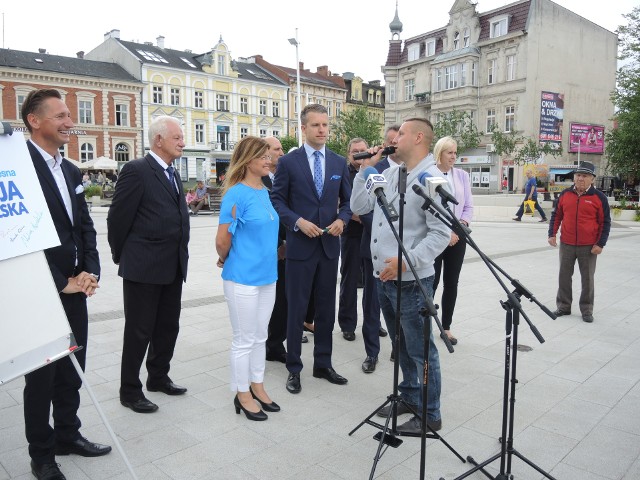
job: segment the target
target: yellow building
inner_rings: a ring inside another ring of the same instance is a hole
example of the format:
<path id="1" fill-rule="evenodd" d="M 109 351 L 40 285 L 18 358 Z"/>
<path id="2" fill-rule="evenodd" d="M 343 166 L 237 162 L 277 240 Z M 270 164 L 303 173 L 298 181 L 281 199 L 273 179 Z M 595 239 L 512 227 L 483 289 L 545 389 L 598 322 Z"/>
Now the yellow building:
<path id="1" fill-rule="evenodd" d="M 138 43 L 121 40 L 119 29 L 106 33 L 104 42 L 87 54 L 86 58 L 117 63 L 143 83 L 142 116 L 145 142 L 150 121 L 160 115 L 169 115 L 182 120 L 186 145 L 182 157 L 175 162 L 183 180 L 212 179 L 225 170 L 236 142 L 245 135 L 266 136 L 282 136 L 288 126 L 287 84 L 254 62 L 232 59 L 228 47 L 221 38 L 211 50 L 202 54 L 195 54 L 189 50 L 182 51 L 165 48 L 165 38 L 161 36 L 156 39 L 156 45 L 150 42 Z"/>

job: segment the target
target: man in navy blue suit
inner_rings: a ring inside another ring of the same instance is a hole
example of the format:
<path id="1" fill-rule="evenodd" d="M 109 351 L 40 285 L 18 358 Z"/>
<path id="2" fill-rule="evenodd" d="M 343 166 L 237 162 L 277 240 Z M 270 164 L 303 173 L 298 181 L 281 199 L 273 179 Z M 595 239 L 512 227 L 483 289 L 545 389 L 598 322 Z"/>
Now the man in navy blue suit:
<path id="1" fill-rule="evenodd" d="M 346 160 L 325 147 L 329 131 L 329 121 L 326 108 L 318 104 L 309 104 L 301 112 L 302 131 L 305 135 L 305 145 L 281 158 L 275 176 L 271 199 L 282 223 L 287 227 L 286 276 L 286 288 L 288 304 L 287 345 L 287 368 L 290 372 L 285 386 L 290 393 L 299 393 L 301 389 L 300 374 L 303 367 L 301 359 L 301 343 L 304 321 L 310 297 L 314 296 L 316 310 L 315 319 L 315 337 L 313 376 L 325 379 L 334 384 L 345 385 L 347 380 L 334 371 L 331 363 L 332 345 L 332 333 L 335 321 L 336 282 L 340 249 L 339 237 L 352 215 L 349 206 L 351 190 Z"/>

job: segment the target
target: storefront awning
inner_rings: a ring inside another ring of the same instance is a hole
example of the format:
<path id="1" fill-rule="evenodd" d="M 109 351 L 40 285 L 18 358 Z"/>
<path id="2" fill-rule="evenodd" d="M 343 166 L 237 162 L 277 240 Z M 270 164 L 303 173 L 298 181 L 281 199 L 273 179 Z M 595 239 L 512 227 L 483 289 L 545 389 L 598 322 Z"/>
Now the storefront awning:
<path id="1" fill-rule="evenodd" d="M 550 174 L 558 175 L 565 175 L 573 172 L 575 170 L 573 169 L 552 169 L 554 168 L 550 169 Z"/>

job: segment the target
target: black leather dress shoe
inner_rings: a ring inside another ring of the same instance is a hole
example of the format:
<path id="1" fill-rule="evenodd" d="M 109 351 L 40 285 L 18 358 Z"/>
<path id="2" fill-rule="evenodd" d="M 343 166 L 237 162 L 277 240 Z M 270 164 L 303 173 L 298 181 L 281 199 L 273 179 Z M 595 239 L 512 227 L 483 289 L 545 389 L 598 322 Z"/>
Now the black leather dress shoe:
<path id="1" fill-rule="evenodd" d="M 32 459 L 31 466 L 32 474 L 39 480 L 66 480 L 66 478 L 59 469 L 58 463 L 53 463 L 37 464 Z"/>
<path id="2" fill-rule="evenodd" d="M 378 361 L 378 358 L 376 357 L 367 356 L 365 360 L 362 365 L 362 369 L 364 373 L 371 373 L 375 371 L 376 365 Z"/>
<path id="3" fill-rule="evenodd" d="M 301 391 L 300 374 L 298 373 L 289 373 L 286 384 L 286 388 L 290 393 L 295 394 L 299 393 Z"/>
<path id="4" fill-rule="evenodd" d="M 158 406 L 152 402 L 147 399 L 143 397 L 143 398 L 133 401 L 127 401 L 121 400 L 121 404 L 137 413 L 150 413 L 154 412 L 158 410 Z"/>
<path id="5" fill-rule="evenodd" d="M 348 380 L 340 375 L 332 368 L 328 367 L 329 368 L 313 368 L 313 376 L 317 378 L 322 378 L 327 380 L 331 383 L 339 385 L 344 385 L 348 383 Z"/>
<path id="6" fill-rule="evenodd" d="M 268 353 L 270 354 L 266 354 L 266 360 L 269 361 L 274 361 L 284 363 L 286 364 L 286 353 Z"/>
<path id="7" fill-rule="evenodd" d="M 151 392 L 160 392 L 164 393 L 168 395 L 181 395 L 187 392 L 187 388 L 175 384 L 171 381 L 167 381 L 166 383 L 162 384 L 152 384 L 147 381 L 147 390 Z"/>
<path id="8" fill-rule="evenodd" d="M 569 311 L 564 311 L 560 309 L 557 309 L 557 310 L 553 312 L 556 317 L 565 316 L 565 315 L 569 315 L 572 313 Z"/>
<path id="9" fill-rule="evenodd" d="M 70 443 L 65 442 L 63 443 L 55 443 L 55 455 L 65 455 L 74 454 L 85 457 L 95 457 L 105 455 L 112 451 L 112 447 L 110 446 L 96 443 L 88 441 L 85 437 L 81 437 Z"/>
<path id="10" fill-rule="evenodd" d="M 354 341 L 356 337 L 355 333 L 353 332 L 343 332 L 343 338 L 348 341 Z"/>
<path id="11" fill-rule="evenodd" d="M 308 341 L 309 341 L 307 336 L 305 335 L 303 335 L 301 339 L 301 343 L 308 343 Z"/>
<path id="12" fill-rule="evenodd" d="M 388 334 L 387 330 L 385 328 L 381 327 L 379 329 L 379 337 L 386 337 Z"/>

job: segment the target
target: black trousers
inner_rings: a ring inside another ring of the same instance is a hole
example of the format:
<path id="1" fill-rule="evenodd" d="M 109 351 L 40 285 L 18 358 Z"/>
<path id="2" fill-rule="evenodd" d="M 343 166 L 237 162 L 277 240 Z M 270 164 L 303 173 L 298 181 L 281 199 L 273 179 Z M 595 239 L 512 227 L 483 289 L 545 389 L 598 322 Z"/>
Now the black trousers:
<path id="1" fill-rule="evenodd" d="M 435 274 L 433 286 L 434 296 L 439 283 L 442 270 L 443 286 L 443 290 L 441 300 L 441 321 L 444 330 L 450 330 L 457 298 L 459 278 L 466 250 L 466 242 L 460 240 L 455 245 L 447 247 L 434 261 Z"/>
<path id="2" fill-rule="evenodd" d="M 340 273 L 341 275 L 339 297 L 338 322 L 342 332 L 354 332 L 356 328 L 358 319 L 357 310 L 358 293 L 357 289 L 357 285 L 361 275 L 362 260 L 360 253 L 361 235 L 359 236 L 340 236 L 341 251 L 340 264 Z"/>
<path id="3" fill-rule="evenodd" d="M 173 282 L 167 285 L 149 284 L 123 280 L 123 292 L 125 323 L 121 368 L 121 376 L 120 399 L 124 401 L 135 401 L 143 397 L 142 384 L 139 378 L 143 360 L 148 347 L 146 366 L 148 374 L 147 383 L 160 384 L 169 380 L 170 362 L 172 358 L 178 334 L 183 280 L 179 272 Z"/>
<path id="4" fill-rule="evenodd" d="M 284 259 L 277 262 L 278 279 L 276 283 L 276 297 L 273 310 L 268 327 L 268 336 L 266 342 L 266 355 L 284 354 L 286 351 L 283 343 L 286 339 L 287 331 L 287 303 L 285 285 L 285 267 L 286 263 Z"/>
<path id="5" fill-rule="evenodd" d="M 71 442 L 80 436 L 79 430 L 81 426 L 77 413 L 80 403 L 81 380 L 71 361 L 67 356 L 25 375 L 24 402 L 25 432 L 29 447 L 29 454 L 35 463 L 53 463 L 55 442 Z M 88 316 L 86 302 L 86 296 L 82 293 L 60 295 L 62 304 L 77 344 L 83 348 L 74 353 L 83 371 L 85 367 L 88 330 Z M 51 405 L 53 408 L 53 428 L 49 422 Z"/>

